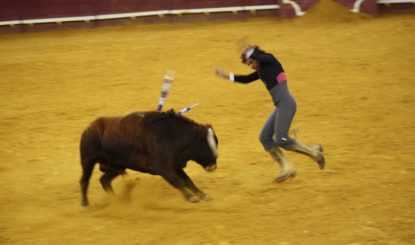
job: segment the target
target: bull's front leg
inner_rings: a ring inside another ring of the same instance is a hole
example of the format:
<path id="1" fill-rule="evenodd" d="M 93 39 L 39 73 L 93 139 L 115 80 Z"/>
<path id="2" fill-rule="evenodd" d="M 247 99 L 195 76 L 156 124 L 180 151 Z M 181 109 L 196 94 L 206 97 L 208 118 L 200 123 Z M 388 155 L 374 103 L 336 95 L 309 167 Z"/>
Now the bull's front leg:
<path id="1" fill-rule="evenodd" d="M 213 199 L 210 195 L 203 192 L 203 191 L 196 187 L 196 186 L 190 178 L 184 171 L 183 169 L 178 169 L 180 170 L 177 170 L 178 175 L 182 178 L 185 184 L 185 187 L 189 189 L 201 199 L 207 201 L 209 201 Z"/>
<path id="2" fill-rule="evenodd" d="M 164 172 L 160 174 L 164 179 L 177 189 L 182 192 L 182 193 L 186 199 L 187 200 L 191 202 L 198 202 L 200 199 L 200 197 L 193 194 L 193 193 L 186 189 L 185 181 L 172 169 L 168 170 L 170 171 L 164 171 Z"/>

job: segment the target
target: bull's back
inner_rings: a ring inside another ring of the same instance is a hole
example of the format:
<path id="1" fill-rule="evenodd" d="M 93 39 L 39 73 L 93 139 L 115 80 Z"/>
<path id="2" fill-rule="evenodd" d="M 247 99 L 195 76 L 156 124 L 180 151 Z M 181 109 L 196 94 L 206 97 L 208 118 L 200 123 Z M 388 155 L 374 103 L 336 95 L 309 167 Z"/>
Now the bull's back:
<path id="1" fill-rule="evenodd" d="M 146 112 L 145 117 L 140 122 L 140 129 L 141 127 L 140 136 L 141 138 L 145 137 L 146 141 L 153 147 L 152 151 L 158 152 L 162 151 L 164 152 L 168 147 L 172 151 L 178 151 L 191 144 L 197 133 L 197 129 L 201 126 L 190 119 L 187 118 L 169 111 L 167 112 Z"/>
<path id="2" fill-rule="evenodd" d="M 120 155 L 124 155 L 129 154 L 135 151 L 139 151 L 138 143 L 142 141 L 143 134 L 144 128 L 140 125 L 143 118 L 140 113 L 131 113 L 131 114 L 121 117 L 104 118 L 96 121 L 96 124 L 99 125 L 99 130 L 100 140 L 103 150 L 116 153 Z"/>

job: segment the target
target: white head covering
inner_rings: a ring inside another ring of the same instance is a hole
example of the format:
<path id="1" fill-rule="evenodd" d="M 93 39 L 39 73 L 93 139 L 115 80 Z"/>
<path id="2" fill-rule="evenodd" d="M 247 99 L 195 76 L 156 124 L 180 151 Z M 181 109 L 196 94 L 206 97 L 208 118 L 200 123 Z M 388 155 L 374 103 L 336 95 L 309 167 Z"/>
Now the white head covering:
<path id="1" fill-rule="evenodd" d="M 247 48 L 244 52 L 244 55 L 246 59 L 250 59 L 250 58 L 254 52 L 255 51 L 255 47 L 251 47 Z"/>

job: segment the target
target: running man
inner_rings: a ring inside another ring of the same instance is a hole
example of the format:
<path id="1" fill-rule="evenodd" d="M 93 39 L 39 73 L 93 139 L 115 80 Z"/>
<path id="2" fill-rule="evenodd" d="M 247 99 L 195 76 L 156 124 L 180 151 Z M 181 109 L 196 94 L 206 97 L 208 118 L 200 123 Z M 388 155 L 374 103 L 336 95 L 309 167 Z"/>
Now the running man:
<path id="1" fill-rule="evenodd" d="M 251 67 L 255 71 L 247 75 L 237 75 L 226 72 L 220 68 L 215 69 L 215 73 L 219 76 L 234 82 L 246 84 L 261 79 L 271 96 L 276 109 L 271 113 L 263 126 L 259 136 L 260 141 L 266 151 L 270 154 L 273 159 L 279 163 L 281 170 L 275 182 L 282 182 L 297 175 L 295 169 L 284 157 L 281 148 L 286 150 L 293 151 L 306 155 L 318 163 L 320 169 L 324 169 L 325 165 L 325 160 L 323 154 L 323 148 L 319 145 L 307 146 L 296 139 L 289 137 L 288 133 L 297 108 L 295 99 L 291 94 L 287 85 L 287 78 L 283 68 L 279 61 L 273 55 L 262 50 L 257 46 L 248 46 L 242 53 L 241 58 L 243 63 Z"/>

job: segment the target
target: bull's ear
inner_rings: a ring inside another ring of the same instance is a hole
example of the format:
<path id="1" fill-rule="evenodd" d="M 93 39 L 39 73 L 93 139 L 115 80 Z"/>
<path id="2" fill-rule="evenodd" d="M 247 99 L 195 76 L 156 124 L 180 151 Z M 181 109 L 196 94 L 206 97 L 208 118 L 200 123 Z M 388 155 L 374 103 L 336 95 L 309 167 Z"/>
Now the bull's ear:
<path id="1" fill-rule="evenodd" d="M 171 116 L 175 116 L 176 114 L 176 113 L 172 107 L 171 109 L 170 109 L 164 113 L 166 113 L 166 115 Z"/>

